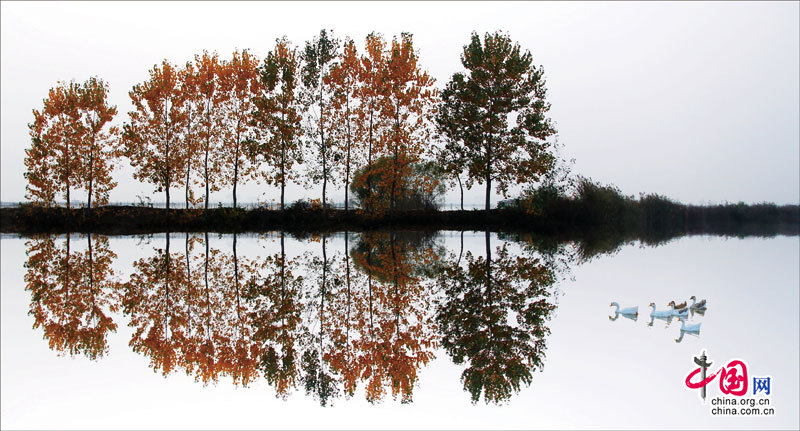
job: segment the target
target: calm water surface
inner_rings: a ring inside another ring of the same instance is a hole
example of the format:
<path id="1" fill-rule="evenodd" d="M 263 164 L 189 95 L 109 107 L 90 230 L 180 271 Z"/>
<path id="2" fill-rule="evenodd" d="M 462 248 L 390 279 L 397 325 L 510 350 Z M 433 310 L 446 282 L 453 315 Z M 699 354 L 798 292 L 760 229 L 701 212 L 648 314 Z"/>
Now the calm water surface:
<path id="1" fill-rule="evenodd" d="M 2 239 L 2 428 L 571 428 L 797 428 L 800 355 L 798 305 L 800 247 L 797 237 L 754 238 L 684 237 L 656 247 L 635 242 L 601 254 L 586 246 L 481 232 L 345 232 L 297 237 L 277 233 L 253 235 L 185 234 L 110 237 L 80 234 Z M 712 362 L 709 374 L 736 358 L 747 362 L 750 398 L 753 377 L 771 376 L 770 400 L 775 416 L 743 417 L 711 415 L 711 400 L 723 395 L 716 380 L 709 385 L 706 403 L 683 383 L 702 350 Z M 692 294 L 709 301 L 705 314 L 690 313 L 687 324 L 701 323 L 700 333 L 684 333 L 676 319 L 650 319 L 651 301 L 662 311 L 670 300 L 686 301 Z M 611 302 L 640 307 L 635 319 L 612 313 Z"/>

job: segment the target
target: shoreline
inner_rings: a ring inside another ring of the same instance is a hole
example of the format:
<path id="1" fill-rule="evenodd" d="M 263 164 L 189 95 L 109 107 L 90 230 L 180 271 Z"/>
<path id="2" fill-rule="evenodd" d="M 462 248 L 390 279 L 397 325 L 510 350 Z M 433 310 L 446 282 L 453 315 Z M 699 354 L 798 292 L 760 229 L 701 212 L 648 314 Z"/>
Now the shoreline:
<path id="1" fill-rule="evenodd" d="M 643 211 L 597 216 L 596 211 L 576 205 L 546 210 L 536 216 L 518 209 L 493 209 L 488 214 L 483 210 L 407 211 L 377 216 L 354 210 L 348 211 L 329 209 L 325 218 L 320 210 L 286 211 L 259 209 L 214 208 L 205 213 L 203 209 L 169 209 L 169 221 L 165 209 L 134 206 L 107 206 L 89 209 L 84 208 L 72 209 L 26 205 L 10 208 L 0 208 L 0 233 L 32 234 L 78 232 L 109 234 L 134 234 L 168 232 L 254 232 L 277 231 L 298 232 L 392 230 L 459 230 L 521 232 L 570 237 L 604 232 L 616 235 L 650 237 L 670 237 L 695 234 L 754 236 L 800 235 L 800 205 L 753 205 L 683 206 L 677 211 Z"/>

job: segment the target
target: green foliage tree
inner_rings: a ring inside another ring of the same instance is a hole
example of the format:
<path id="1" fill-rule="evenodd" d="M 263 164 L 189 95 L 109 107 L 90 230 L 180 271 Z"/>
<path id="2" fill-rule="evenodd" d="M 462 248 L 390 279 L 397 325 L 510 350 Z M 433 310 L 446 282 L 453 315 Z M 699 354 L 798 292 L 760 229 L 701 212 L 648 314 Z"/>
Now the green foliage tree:
<path id="1" fill-rule="evenodd" d="M 465 155 L 468 178 L 486 186 L 485 209 L 489 212 L 492 183 L 496 182 L 496 189 L 505 196 L 511 183 L 533 182 L 550 169 L 554 159 L 548 152 L 548 138 L 557 132 L 546 115 L 551 105 L 545 100 L 546 92 L 543 68 L 533 66 L 530 51 L 522 52 L 520 46 L 503 33 L 485 34 L 483 41 L 474 32 L 468 45 L 464 46 L 461 61 L 467 71 L 454 74 L 442 95 L 441 112 L 437 118 L 440 132 L 450 141 L 460 142 Z M 515 125 L 508 124 L 515 118 Z"/>

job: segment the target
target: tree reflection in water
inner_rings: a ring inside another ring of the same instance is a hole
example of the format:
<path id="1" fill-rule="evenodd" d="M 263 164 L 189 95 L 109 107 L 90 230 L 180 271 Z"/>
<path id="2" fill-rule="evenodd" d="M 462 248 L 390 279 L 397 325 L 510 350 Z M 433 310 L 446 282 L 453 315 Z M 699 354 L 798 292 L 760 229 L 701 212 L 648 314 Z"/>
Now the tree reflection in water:
<path id="1" fill-rule="evenodd" d="M 532 381 L 534 371 L 543 365 L 548 320 L 555 307 L 551 299 L 557 273 L 565 269 L 551 250 L 545 255 L 538 253 L 536 242 L 523 240 L 519 254 L 505 240 L 493 248 L 486 231 L 484 257 L 463 249 L 463 231 L 458 252 L 448 253 L 435 233 L 378 231 L 361 233 L 324 234 L 293 238 L 305 244 L 306 252 L 288 257 L 284 232 L 266 237 L 280 242 L 279 250 L 255 255 L 238 250 L 239 236 L 235 234 L 228 241 L 216 240 L 207 233 L 166 235 L 150 255 L 134 261 L 128 281 L 119 283 L 111 267 L 116 256 L 103 235 L 87 235 L 86 251 L 70 251 L 71 237 L 36 237 L 28 241 L 27 282 L 35 328 L 42 327 L 51 348 L 61 353 L 82 354 L 94 359 L 107 352 L 107 332 L 115 330 L 122 311 L 133 332 L 129 345 L 136 352 L 149 358 L 152 369 L 165 375 L 181 370 L 204 384 L 228 377 L 236 384 L 247 385 L 263 378 L 283 399 L 299 388 L 326 406 L 342 395 L 349 399 L 362 389 L 366 400 L 375 404 L 390 396 L 404 403 L 412 401 L 420 370 L 433 360 L 440 345 L 456 364 L 465 366 L 460 380 L 474 402 L 483 397 L 486 402 L 502 403 Z"/>
<path id="2" fill-rule="evenodd" d="M 466 269 L 455 261 L 450 265 L 446 265 L 438 278 L 438 283 L 443 292 L 443 299 L 438 309 L 437 318 L 444 348 L 456 364 L 467 364 L 461 378 L 465 390 L 471 394 L 473 402 L 477 402 L 483 393 L 485 401 L 498 403 L 507 400 L 525 384 L 530 384 L 533 372 L 542 365 L 545 349 L 545 337 L 550 331 L 544 324 L 556 306 L 547 301 L 551 294 L 548 289 L 555 281 L 554 273 L 540 260 L 532 257 L 511 256 L 505 243 L 492 251 L 489 232 L 485 232 L 486 257 L 474 257 L 470 251 L 466 255 Z"/>
<path id="3" fill-rule="evenodd" d="M 109 248 L 108 237 L 100 235 L 86 234 L 87 247 L 85 251 L 71 250 L 72 235 L 67 234 L 63 240 L 48 236 L 37 236 L 26 242 L 27 254 L 25 282 L 27 291 L 31 293 L 30 315 L 34 317 L 34 328 L 41 327 L 51 349 L 71 355 L 85 355 L 93 360 L 108 352 L 107 338 L 108 332 L 115 332 L 117 327 L 110 315 L 119 310 L 119 290 L 111 264 L 116 256 Z"/>

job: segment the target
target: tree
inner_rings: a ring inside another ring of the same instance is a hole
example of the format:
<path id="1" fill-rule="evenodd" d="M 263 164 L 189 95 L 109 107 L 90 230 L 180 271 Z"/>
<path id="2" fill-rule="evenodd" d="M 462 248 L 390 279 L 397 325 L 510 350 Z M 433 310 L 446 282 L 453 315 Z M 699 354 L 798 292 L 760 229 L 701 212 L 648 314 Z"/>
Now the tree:
<path id="1" fill-rule="evenodd" d="M 322 247 L 322 258 L 308 255 L 308 278 L 311 282 L 318 285 L 319 289 L 309 289 L 307 301 L 309 309 L 316 309 L 305 326 L 304 337 L 304 351 L 301 358 L 301 379 L 307 394 L 315 397 L 323 407 L 338 396 L 338 381 L 330 364 L 330 358 L 335 348 L 330 326 L 335 312 L 330 305 L 340 284 L 340 280 L 331 274 L 331 266 L 335 263 L 328 256 L 326 247 L 327 237 L 324 232 L 319 240 L 317 235 L 312 236 L 312 241 L 320 240 Z M 319 307 L 312 305 L 319 298 Z M 315 326 L 319 328 L 318 332 L 312 331 Z"/>
<path id="2" fill-rule="evenodd" d="M 232 60 L 223 66 L 223 81 L 225 90 L 227 94 L 223 108 L 225 123 L 224 144 L 221 148 L 222 178 L 224 184 L 231 184 L 233 188 L 233 208 L 237 207 L 237 186 L 240 179 L 244 180 L 256 173 L 254 161 L 256 156 L 255 135 L 255 123 L 256 107 L 254 99 L 259 92 L 259 84 L 257 69 L 258 60 L 245 50 L 240 53 L 236 50 L 233 54 Z"/>
<path id="3" fill-rule="evenodd" d="M 327 82 L 333 87 L 334 91 L 331 102 L 332 130 L 337 153 L 343 154 L 344 162 L 335 164 L 334 169 L 343 180 L 345 192 L 345 211 L 349 210 L 349 189 L 351 177 L 352 166 L 362 162 L 361 149 L 364 139 L 358 132 L 360 128 L 359 115 L 361 106 L 359 102 L 360 84 L 359 77 L 363 75 L 361 71 L 361 64 L 355 44 L 352 40 L 346 37 L 343 51 L 340 55 L 338 63 L 332 67 L 330 73 L 326 78 Z"/>
<path id="4" fill-rule="evenodd" d="M 366 161 L 367 166 L 372 165 L 374 159 L 385 138 L 386 119 L 381 114 L 381 107 L 387 92 L 385 83 L 387 71 L 386 50 L 386 42 L 380 34 L 370 32 L 365 41 L 365 54 L 361 58 L 361 64 L 359 70 L 359 84 L 357 88 L 357 93 L 360 103 L 358 129 L 357 133 L 365 139 Z M 366 183 L 368 194 L 372 189 L 372 183 Z M 365 202 L 372 200 L 372 195 L 367 195 Z"/>
<path id="5" fill-rule="evenodd" d="M 51 349 L 72 355 L 82 354 L 92 359 L 103 356 L 108 351 L 107 332 L 115 332 L 117 327 L 111 316 L 118 310 L 120 303 L 118 284 L 114 279 L 112 264 L 116 256 L 109 248 L 107 237 L 87 235 L 88 247 L 84 252 L 70 250 L 71 235 L 67 234 L 61 246 L 52 236 L 35 237 L 26 243 L 26 253 L 28 257 L 26 262 L 25 287 L 31 294 L 30 314 L 34 317 L 34 328 L 41 327 Z"/>
<path id="6" fill-rule="evenodd" d="M 429 126 L 434 107 L 435 90 L 433 86 L 434 80 L 418 66 L 418 56 L 413 47 L 412 34 L 403 32 L 400 38 L 395 37 L 392 42 L 388 58 L 385 80 L 387 93 L 382 108 L 382 115 L 387 118 L 391 126 L 382 152 L 391 159 L 391 175 L 387 177 L 391 181 L 390 192 L 390 210 L 394 210 L 397 202 L 397 193 L 410 173 L 411 165 L 419 160 L 429 140 Z"/>
<path id="7" fill-rule="evenodd" d="M 446 191 L 442 170 L 433 162 L 413 163 L 408 167 L 409 173 L 404 176 L 402 184 L 395 192 L 395 208 L 399 210 L 433 210 L 437 208 L 440 200 Z M 354 174 L 353 181 L 351 188 L 357 201 L 361 203 L 363 209 L 370 212 L 379 213 L 386 211 L 390 207 L 391 201 L 390 188 L 391 182 L 388 178 L 391 174 L 391 157 L 380 157 L 371 164 L 358 169 Z"/>
<path id="8" fill-rule="evenodd" d="M 70 208 L 70 195 L 71 187 L 78 182 L 78 176 L 80 161 L 76 149 L 80 144 L 82 132 L 79 128 L 78 97 L 77 85 L 73 82 L 68 84 L 59 82 L 56 87 L 50 89 L 47 98 L 43 100 L 44 104 L 42 111 L 34 110 L 34 122 L 28 125 L 32 142 L 32 148 L 26 150 L 25 164 L 27 168 L 25 176 L 28 181 L 28 198 L 48 205 L 54 204 L 56 195 L 63 193 L 66 200 L 67 207 Z"/>
<path id="9" fill-rule="evenodd" d="M 199 165 L 198 155 L 200 151 L 200 122 L 202 118 L 198 101 L 199 74 L 191 62 L 187 62 L 183 69 L 179 71 L 180 89 L 180 109 L 182 113 L 182 122 L 180 130 L 182 156 L 184 160 L 185 176 L 184 181 L 186 210 L 192 204 L 197 202 L 191 189 L 192 182 L 191 177 L 192 169 L 197 169 Z"/>
<path id="10" fill-rule="evenodd" d="M 253 327 L 253 339 L 259 346 L 262 353 L 259 363 L 259 368 L 269 383 L 274 386 L 277 396 L 286 397 L 298 379 L 298 350 L 297 341 L 300 337 L 303 311 L 302 292 L 303 276 L 293 274 L 298 262 L 286 259 L 284 244 L 284 233 L 280 232 L 281 252 L 267 257 L 261 261 L 260 268 L 264 270 L 262 276 L 256 273 L 247 281 L 243 296 L 248 303 L 250 312 L 248 318 Z"/>
<path id="11" fill-rule="evenodd" d="M 371 402 L 381 401 L 388 385 L 395 400 L 399 395 L 402 403 L 411 402 L 419 370 L 433 359 L 437 344 L 428 300 L 431 294 L 422 282 L 426 268 L 434 266 L 438 256 L 428 237 L 417 233 L 380 232 L 364 234 L 352 254 L 354 264 L 367 274 L 367 295 L 360 295 L 361 300 L 355 304 L 363 317 L 358 328 L 359 338 L 353 342 L 355 359 L 365 384 L 366 399 Z"/>
<path id="12" fill-rule="evenodd" d="M 466 253 L 467 266 L 466 270 L 452 259 L 438 276 L 438 283 L 444 294 L 444 301 L 439 305 L 436 319 L 442 335 L 442 345 L 456 364 L 468 364 L 461 377 L 465 390 L 470 393 L 473 402 L 478 402 L 482 393 L 485 401 L 499 403 L 508 399 L 521 388 L 521 383 L 530 384 L 533 371 L 542 366 L 546 346 L 544 337 L 550 332 L 545 323 L 555 308 L 547 299 L 550 295 L 548 289 L 555 281 L 553 268 L 535 258 L 511 256 L 505 245 L 496 249 L 496 257 L 492 258 L 489 232 L 486 232 L 486 258 L 474 257 L 470 251 Z M 510 324 L 511 316 L 516 316 L 516 324 Z"/>
<path id="13" fill-rule="evenodd" d="M 275 49 L 268 54 L 262 65 L 258 70 L 262 92 L 256 99 L 258 119 L 267 136 L 261 143 L 260 152 L 267 165 L 266 179 L 271 184 L 280 184 L 281 190 L 280 207 L 282 212 L 285 207 L 285 187 L 287 180 L 291 179 L 292 165 L 303 161 L 301 148 L 298 142 L 298 138 L 301 131 L 301 121 L 300 106 L 296 94 L 298 71 L 298 61 L 295 50 L 287 38 L 277 39 Z"/>
<path id="14" fill-rule="evenodd" d="M 546 92 L 544 74 L 541 67 L 533 66 L 530 52 L 521 53 L 521 47 L 502 32 L 491 34 L 487 33 L 482 43 L 476 32 L 472 34 L 470 43 L 464 47 L 460 60 L 467 71 L 454 74 L 442 95 L 442 114 L 438 117 L 440 130 L 449 140 L 461 143 L 466 157 L 469 179 L 486 184 L 485 210 L 489 211 L 492 182 L 496 182 L 496 189 L 505 195 L 511 182 L 533 182 L 549 170 L 554 158 L 547 152 L 549 145 L 546 140 L 557 132 L 546 115 L 551 105 L 545 101 Z M 516 118 L 514 126 L 508 124 L 511 118 Z"/>
<path id="15" fill-rule="evenodd" d="M 186 355 L 180 354 L 190 342 L 188 337 L 190 320 L 183 299 L 185 295 L 183 291 L 189 284 L 186 279 L 187 272 L 180 254 L 170 252 L 170 235 L 167 231 L 165 239 L 165 248 L 156 249 L 156 254 L 150 257 L 143 257 L 133 263 L 133 272 L 124 287 L 123 310 L 129 318 L 129 326 L 134 329 L 129 344 L 134 352 L 143 354 L 150 358 L 150 364 L 155 370 L 159 370 L 166 376 L 177 368 L 186 367 Z"/>
<path id="16" fill-rule="evenodd" d="M 116 107 L 107 104 L 108 86 L 99 78 L 93 77 L 82 84 L 74 83 L 60 83 L 50 90 L 41 111 L 33 110 L 34 121 L 28 125 L 32 142 L 32 147 L 26 150 L 25 165 L 27 169 L 25 175 L 28 182 L 26 197 L 38 204 L 53 205 L 57 195 L 63 194 L 67 207 L 71 207 L 71 188 L 87 190 L 87 206 L 91 207 L 93 197 L 97 205 L 107 203 L 109 191 L 117 184 L 110 178 L 117 153 L 117 128 L 109 125 L 116 112 Z"/>
<path id="17" fill-rule="evenodd" d="M 308 133 L 310 137 L 312 152 L 316 154 L 316 162 L 307 169 L 312 183 L 322 182 L 322 203 L 323 217 L 327 212 L 327 201 L 326 194 L 331 168 L 332 160 L 336 159 L 333 153 L 332 124 L 332 101 L 334 88 L 331 84 L 330 79 L 331 70 L 335 65 L 334 60 L 338 57 L 339 40 L 323 29 L 313 40 L 307 42 L 303 54 L 302 80 L 304 88 L 303 95 L 304 102 L 308 116 Z"/>
<path id="18" fill-rule="evenodd" d="M 475 123 L 462 120 L 466 114 L 463 103 L 454 96 L 457 86 L 456 81 L 450 81 L 441 93 L 441 98 L 448 103 L 440 103 L 436 118 L 437 133 L 444 138 L 444 145 L 436 150 L 436 160 L 445 172 L 449 172 L 458 184 L 460 192 L 460 210 L 464 210 L 463 203 L 464 191 L 461 176 L 466 167 L 468 162 L 465 149 L 461 144 L 464 136 L 469 135 L 469 131 L 474 134 Z M 466 186 L 471 187 L 471 181 Z"/>
<path id="19" fill-rule="evenodd" d="M 216 53 L 210 54 L 204 50 L 202 55 L 195 56 L 196 84 L 196 91 L 195 96 L 200 120 L 198 136 L 202 158 L 202 181 L 205 188 L 204 206 L 206 211 L 209 209 L 210 193 L 220 189 L 220 175 L 219 150 L 222 140 L 223 119 L 224 119 L 222 107 L 225 103 L 227 94 L 222 88 L 221 75 L 221 65 Z"/>
<path id="20" fill-rule="evenodd" d="M 179 134 L 183 117 L 179 75 L 175 67 L 165 59 L 160 66 L 156 65 L 150 72 L 150 79 L 133 87 L 129 94 L 135 110 L 129 113 L 130 123 L 124 125 L 123 141 L 124 153 L 130 160 L 131 164 L 135 169 L 134 178 L 152 183 L 156 186 L 156 190 L 165 192 L 167 218 L 169 214 L 170 202 L 169 190 L 172 185 L 181 183 L 186 161 L 183 153 L 180 149 Z"/>
<path id="21" fill-rule="evenodd" d="M 87 191 L 87 207 L 91 209 L 93 196 L 97 205 L 105 205 L 108 201 L 109 191 L 116 186 L 111 176 L 118 153 L 117 142 L 119 131 L 116 126 L 108 126 L 117 112 L 116 106 L 108 105 L 107 98 L 109 89 L 102 79 L 91 77 L 78 88 L 78 104 L 79 118 L 83 132 L 81 145 L 75 150 L 80 154 L 81 161 L 80 174 L 81 187 Z"/>

